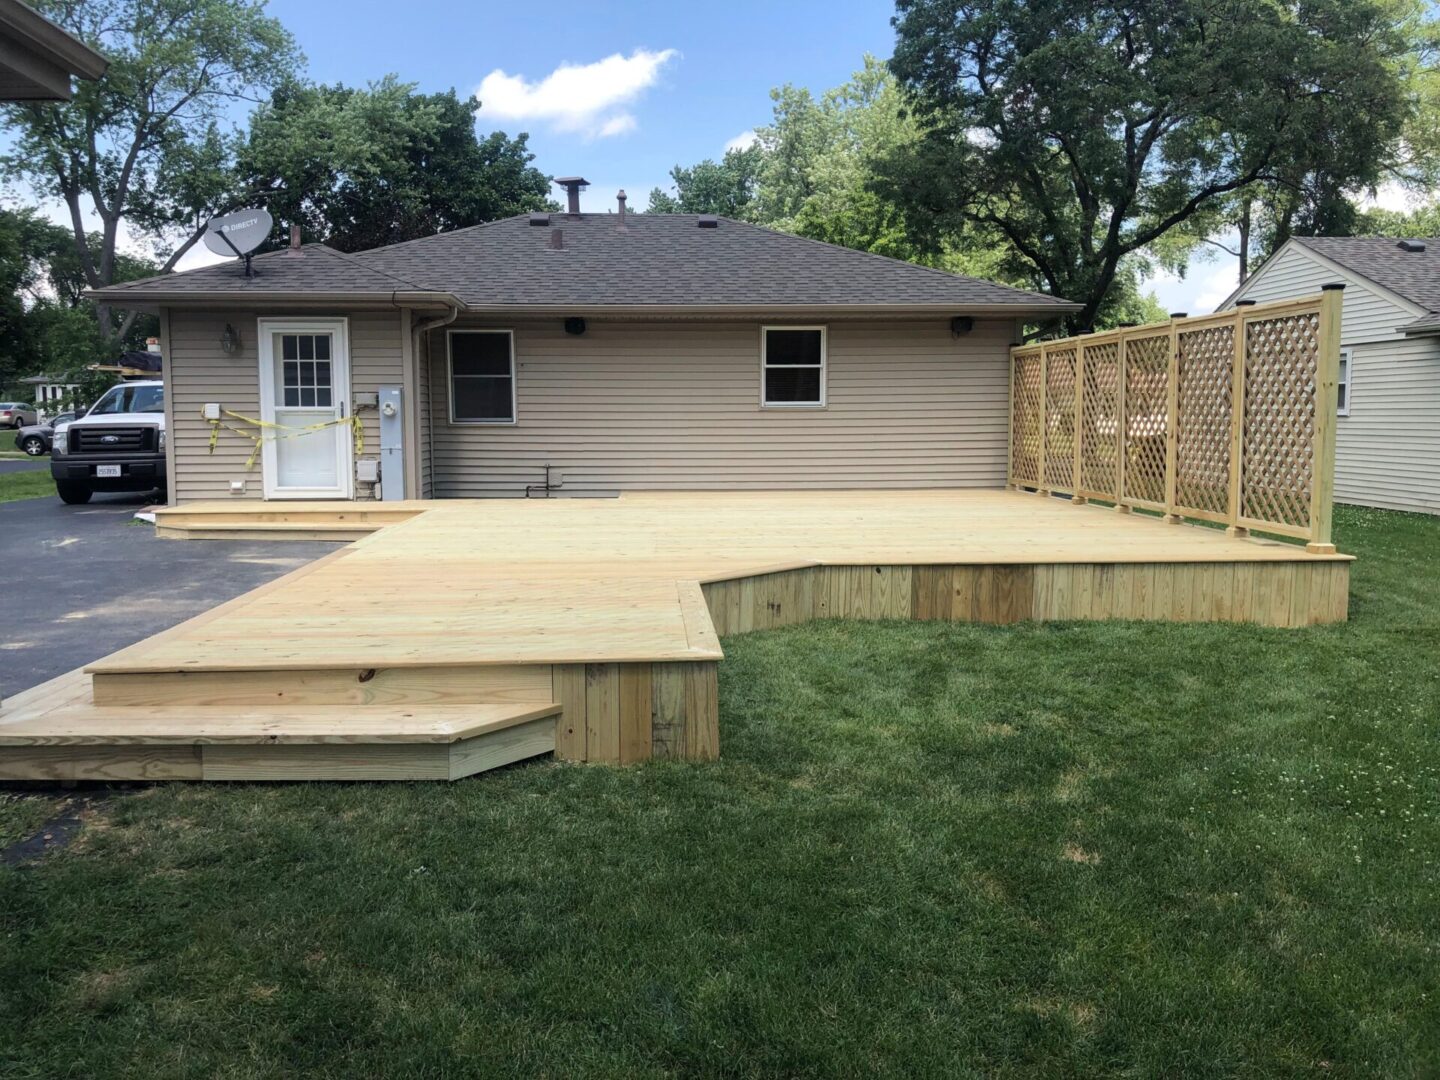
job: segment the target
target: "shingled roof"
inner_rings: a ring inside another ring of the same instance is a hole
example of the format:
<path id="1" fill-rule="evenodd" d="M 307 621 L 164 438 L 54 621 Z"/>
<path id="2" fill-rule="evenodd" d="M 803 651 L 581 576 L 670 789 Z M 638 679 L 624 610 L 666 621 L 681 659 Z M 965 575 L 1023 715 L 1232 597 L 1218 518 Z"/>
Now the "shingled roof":
<path id="1" fill-rule="evenodd" d="M 601 308 L 654 311 L 761 309 L 897 310 L 1054 316 L 1079 308 L 1068 301 L 720 218 L 704 228 L 698 215 L 630 214 L 623 219 L 613 214 L 552 215 L 538 228 L 528 214 L 345 256 L 319 245 L 306 245 L 303 259 L 278 253 L 255 259 L 258 277 L 246 280 L 237 263 L 135 282 L 98 291 L 95 296 L 112 303 L 165 303 L 228 296 L 357 297 L 392 289 L 399 304 L 409 296 L 452 296 L 468 310 L 550 309 L 581 314 Z"/>
<path id="2" fill-rule="evenodd" d="M 282 300 L 328 300 L 346 298 L 374 301 L 455 302 L 454 296 L 445 291 L 424 290 L 403 279 L 322 244 L 308 244 L 298 249 L 271 252 L 253 257 L 254 276 L 246 276 L 242 263 L 237 260 L 189 271 L 127 281 L 94 291 L 91 296 L 115 305 L 238 299 L 271 302 Z"/>
<path id="3" fill-rule="evenodd" d="M 1351 237 L 1307 237 L 1294 237 L 1295 242 L 1431 312 L 1440 312 L 1440 238 L 1419 238 L 1410 242 L 1424 245 L 1424 251 L 1408 251 L 1400 248 L 1401 238 Z"/>

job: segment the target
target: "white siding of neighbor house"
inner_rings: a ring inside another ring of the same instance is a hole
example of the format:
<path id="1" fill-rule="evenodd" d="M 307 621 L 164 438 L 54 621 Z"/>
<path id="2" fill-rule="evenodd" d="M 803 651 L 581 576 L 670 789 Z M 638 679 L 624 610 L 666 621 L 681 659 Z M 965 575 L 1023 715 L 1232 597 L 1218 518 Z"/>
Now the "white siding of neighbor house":
<path id="1" fill-rule="evenodd" d="M 978 321 L 970 334 L 953 338 L 947 320 L 829 323 L 827 337 L 827 408 L 760 408 L 760 322 L 615 322 L 591 319 L 584 336 L 566 335 L 559 318 L 529 322 L 461 322 L 455 327 L 514 329 L 518 419 L 514 425 L 450 423 L 445 330 L 432 333 L 430 353 L 434 451 L 433 490 L 436 497 L 515 497 L 542 480 L 546 463 L 562 471 L 564 495 L 595 495 L 627 490 L 1000 487 L 1005 482 L 1009 348 L 1014 321 Z"/>
<path id="2" fill-rule="evenodd" d="M 258 320 L 271 312 L 197 312 L 172 309 L 168 317 L 166 390 L 173 407 L 174 425 L 168 439 L 177 469 L 172 500 L 264 498 L 260 461 L 251 468 L 245 466 L 254 444 L 242 436 L 222 429 L 213 454 L 209 450 L 211 425 L 201 417 L 204 404 L 211 402 L 246 416 L 259 417 Z M 401 329 L 397 311 L 339 313 L 348 316 L 352 393 L 373 392 L 382 384 L 401 385 Z M 378 413 L 371 409 L 361 413 L 366 458 L 378 456 Z M 229 356 L 220 348 L 220 338 L 227 322 L 239 332 L 242 348 Z M 230 494 L 231 480 L 247 481 L 243 497 Z M 371 499 L 370 485 L 356 484 L 356 498 Z"/>
<path id="3" fill-rule="evenodd" d="M 1395 329 L 1421 314 L 1418 307 L 1398 303 L 1361 277 L 1338 269 L 1294 242 L 1256 272 L 1235 297 L 1261 303 L 1315 294 L 1325 282 L 1345 280 L 1342 320 L 1342 348 L 1352 349 L 1351 397 L 1349 415 L 1337 417 L 1336 501 L 1394 509 L 1440 513 L 1440 337 L 1406 337 Z"/>

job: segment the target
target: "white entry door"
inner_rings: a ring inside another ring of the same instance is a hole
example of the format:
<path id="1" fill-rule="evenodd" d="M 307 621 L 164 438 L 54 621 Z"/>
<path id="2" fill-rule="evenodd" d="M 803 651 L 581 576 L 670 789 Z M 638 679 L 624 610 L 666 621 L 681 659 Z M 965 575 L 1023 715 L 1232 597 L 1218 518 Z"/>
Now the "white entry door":
<path id="1" fill-rule="evenodd" d="M 353 495 L 352 439 L 349 424 L 337 423 L 300 433 L 296 430 L 350 416 L 349 388 L 350 384 L 347 324 L 345 319 L 261 319 L 258 327 L 262 419 L 282 426 L 278 429 L 266 429 L 262 455 L 265 498 L 350 499 Z"/>

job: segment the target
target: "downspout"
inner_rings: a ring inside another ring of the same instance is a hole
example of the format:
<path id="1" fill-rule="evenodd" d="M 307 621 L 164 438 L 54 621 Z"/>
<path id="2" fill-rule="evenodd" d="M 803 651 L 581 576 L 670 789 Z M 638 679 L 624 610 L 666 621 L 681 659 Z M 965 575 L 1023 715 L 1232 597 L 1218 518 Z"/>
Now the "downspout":
<path id="1" fill-rule="evenodd" d="M 427 366 L 425 399 L 427 443 L 426 450 L 429 457 L 431 470 L 431 498 L 433 498 L 436 485 L 436 463 L 434 453 L 434 438 L 435 422 L 433 412 L 433 396 L 434 374 L 427 340 L 424 361 Z M 460 307 L 451 305 L 446 315 L 418 323 L 412 328 L 412 353 L 418 368 L 422 335 L 427 335 L 430 331 L 450 325 L 458 318 Z M 423 497 L 422 491 L 416 495 Z"/>

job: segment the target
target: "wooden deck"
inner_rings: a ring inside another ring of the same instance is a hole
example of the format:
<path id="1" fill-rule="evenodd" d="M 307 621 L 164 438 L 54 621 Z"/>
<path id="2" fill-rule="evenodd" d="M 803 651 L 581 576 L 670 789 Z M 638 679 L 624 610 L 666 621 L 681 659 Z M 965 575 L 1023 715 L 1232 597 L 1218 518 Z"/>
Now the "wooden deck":
<path id="1" fill-rule="evenodd" d="M 180 776 L 254 778 L 456 774 L 449 755 L 407 765 L 380 758 L 379 746 L 466 745 L 477 762 L 490 723 L 544 725 L 554 715 L 552 747 L 567 759 L 624 762 L 657 757 L 709 758 L 719 753 L 715 692 L 720 635 L 825 617 L 962 619 L 985 622 L 1107 618 L 1241 621 L 1288 627 L 1345 619 L 1349 557 L 1308 553 L 1300 547 L 1016 492 L 639 493 L 612 500 L 457 501 L 390 504 L 198 504 L 160 511 L 156 527 L 169 535 L 333 536 L 338 525 L 369 534 L 306 567 L 0 707 L 0 777 L 99 774 L 106 747 L 164 744 L 168 752 L 194 751 L 198 773 L 181 752 Z M 326 747 L 344 744 L 348 759 L 326 772 Z M 221 765 L 227 743 L 247 747 L 234 768 Z"/>

